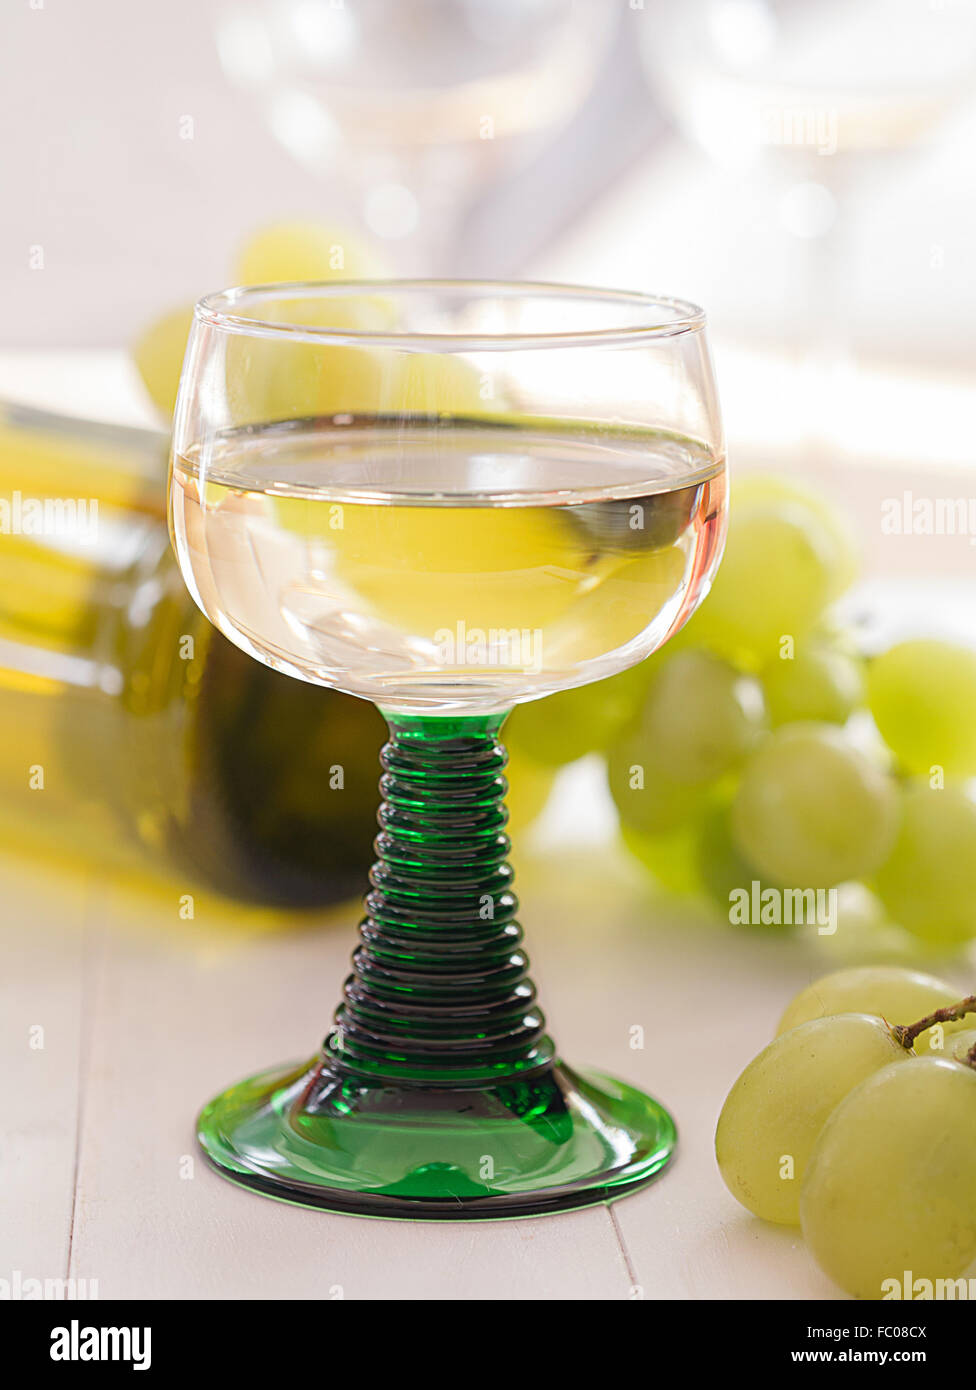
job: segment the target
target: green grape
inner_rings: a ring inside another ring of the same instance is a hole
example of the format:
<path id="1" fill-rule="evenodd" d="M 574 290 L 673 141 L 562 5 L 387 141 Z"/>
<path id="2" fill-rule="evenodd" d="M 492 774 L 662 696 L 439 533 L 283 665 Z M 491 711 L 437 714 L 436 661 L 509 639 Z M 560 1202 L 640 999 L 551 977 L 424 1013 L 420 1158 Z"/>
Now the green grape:
<path id="1" fill-rule="evenodd" d="M 699 887 L 696 832 L 694 824 L 683 826 L 670 834 L 648 835 L 622 822 L 621 835 L 623 843 L 633 856 L 651 872 L 661 887 L 673 894 L 682 895 L 696 893 Z"/>
<path id="2" fill-rule="evenodd" d="M 577 530 L 560 517 L 558 507 L 453 508 L 449 526 L 445 526 L 440 508 L 375 506 L 343 508 L 342 525 L 328 536 L 332 573 L 370 606 L 372 614 L 406 632 L 435 633 L 462 613 L 470 629 L 509 629 L 518 627 L 548 631 L 572 603 L 572 588 L 564 576 L 576 573 L 584 583 L 587 553 Z M 294 528 L 319 524 L 319 518 L 308 516 L 321 504 L 301 498 L 278 499 L 278 521 Z M 534 747 L 519 749 L 544 762 Z"/>
<path id="3" fill-rule="evenodd" d="M 853 1013 L 809 1021 L 775 1039 L 746 1067 L 727 1097 L 718 1122 L 715 1144 L 719 1169 L 730 1192 L 744 1207 L 766 1220 L 784 1224 L 798 1224 L 801 1182 L 821 1129 L 844 1096 L 872 1073 L 903 1060 L 916 1064 L 882 1020 L 865 1014 Z"/>
<path id="4" fill-rule="evenodd" d="M 669 778 L 692 784 L 712 782 L 741 763 L 759 739 L 763 729 L 764 709 L 761 689 L 754 677 L 741 675 L 726 662 L 706 651 L 689 650 L 678 652 L 660 668 L 649 691 L 640 719 L 640 732 L 648 748 L 654 748 L 656 766 Z"/>
<path id="5" fill-rule="evenodd" d="M 681 650 L 656 667 L 641 712 L 610 747 L 607 754 L 610 790 L 624 825 L 646 836 L 669 835 L 701 817 L 713 802 L 713 785 L 740 762 L 762 733 L 763 707 L 758 683 L 706 651 Z"/>
<path id="6" fill-rule="evenodd" d="M 874 887 L 894 920 L 930 946 L 957 948 L 976 935 L 976 896 L 973 879 L 973 867 L 976 862 L 976 804 L 962 789 L 951 787 L 935 790 L 923 784 L 910 785 L 902 794 L 900 826 L 889 856 L 875 874 Z"/>
<path id="7" fill-rule="evenodd" d="M 612 677 L 518 706 L 506 722 L 505 737 L 509 748 L 526 753 L 537 761 L 555 766 L 574 761 L 588 753 L 606 749 L 634 719 L 652 677 L 653 663 L 651 659 Z"/>
<path id="8" fill-rule="evenodd" d="M 777 1028 L 778 1036 L 801 1024 L 815 1018 L 850 1012 L 863 1012 L 880 1016 L 892 1024 L 909 1025 L 942 1007 L 957 1002 L 960 993 L 947 983 L 931 975 L 912 969 L 889 965 L 876 965 L 839 970 L 814 981 L 794 998 L 784 1013 Z M 928 1030 L 915 1040 L 915 1052 L 925 1054 L 938 1036 L 934 1030 Z M 946 1032 L 963 1028 L 965 1023 L 943 1025 Z"/>
<path id="9" fill-rule="evenodd" d="M 732 811 L 733 830 L 740 850 L 764 872 L 782 883 L 799 887 L 826 887 L 871 873 L 888 855 L 896 832 L 896 795 L 891 780 L 832 725 L 799 724 L 782 727 L 769 736 L 746 765 Z"/>
<path id="10" fill-rule="evenodd" d="M 976 1046 L 976 1027 L 972 1026 L 973 1016 L 969 1015 L 965 1020 L 960 1020 L 960 1024 L 969 1023 L 969 1028 L 961 1027 L 959 1031 L 946 1038 L 945 1053 L 950 1059 L 965 1063 L 970 1053 Z M 916 1040 L 916 1052 L 918 1049 L 918 1040 Z"/>
<path id="11" fill-rule="evenodd" d="M 976 651 L 939 640 L 917 640 L 898 644 L 869 663 L 867 686 L 869 707 L 884 739 L 906 770 L 928 776 L 934 768 L 941 768 L 948 776 L 976 776 Z"/>
<path id="12" fill-rule="evenodd" d="M 460 416 L 485 416 L 480 374 L 464 359 L 429 353 L 402 354 L 387 348 L 354 346 L 328 340 L 297 340 L 288 344 L 240 336 L 229 339 L 226 357 L 226 381 L 229 404 L 236 424 L 330 414 Z M 386 307 L 377 295 L 358 294 L 347 298 L 306 301 L 275 300 L 266 304 L 266 317 L 297 321 L 311 328 L 375 332 L 387 326 Z M 578 548 L 585 554 L 582 538 Z"/>
<path id="13" fill-rule="evenodd" d="M 388 349 L 356 346 L 310 336 L 285 343 L 253 336 L 229 335 L 224 370 L 228 405 L 236 425 L 338 413 L 361 414 L 395 411 L 403 406 L 397 354 Z M 262 312 L 267 321 L 290 321 L 314 329 L 382 330 L 388 322 L 384 307 L 373 295 L 358 294 L 350 297 L 297 300 L 286 298 L 265 301 Z"/>
<path id="14" fill-rule="evenodd" d="M 843 724 L 855 709 L 863 704 L 865 683 L 862 662 L 848 653 L 817 642 L 802 642 L 793 659 L 774 660 L 763 670 L 762 679 L 769 716 L 774 726 L 801 721 L 813 721 Z"/>
<path id="15" fill-rule="evenodd" d="M 833 610 L 829 609 L 820 619 L 810 633 L 809 641 L 816 645 L 821 645 L 840 652 L 859 661 L 863 667 L 860 638 L 857 629 L 853 627 Z"/>
<path id="16" fill-rule="evenodd" d="M 976 1255 L 976 1071 L 946 1058 L 925 1057 L 875 1072 L 847 1095 L 827 1121 L 808 1163 L 799 1206 L 804 1237 L 818 1264 L 847 1294 L 876 1300 L 902 1286 L 905 1279 L 928 1281 L 959 1279 Z"/>
<path id="17" fill-rule="evenodd" d="M 133 359 L 149 395 L 157 409 L 169 420 L 173 415 L 187 340 L 193 317 L 193 306 L 185 306 L 166 314 L 154 322 L 140 335 L 133 348 Z"/>
<path id="18" fill-rule="evenodd" d="M 821 932 L 817 923 L 806 932 L 826 966 L 830 965 L 834 970 L 879 964 L 910 965 L 917 956 L 917 942 L 902 928 L 891 922 L 879 898 L 865 884 L 854 881 L 838 885 L 830 908 L 833 931 Z"/>
<path id="19" fill-rule="evenodd" d="M 915 1053 L 919 1056 L 935 1056 L 946 1055 L 964 1061 L 969 1046 L 960 1046 L 960 1039 L 965 1041 L 971 1033 L 976 1042 L 976 1030 L 974 1030 L 974 1015 L 968 1015 L 961 1019 L 933 1026 L 916 1037 L 913 1045 Z M 955 999 L 951 1002 L 959 1001 L 960 991 L 954 990 Z"/>
<path id="20" fill-rule="evenodd" d="M 859 567 L 858 545 L 851 525 L 846 515 L 817 490 L 780 475 L 751 474 L 736 479 L 733 492 L 735 508 L 773 501 L 787 501 L 804 508 L 813 515 L 828 537 L 832 548 L 831 567 L 831 599 L 842 593 L 857 579 Z"/>
<path id="21" fill-rule="evenodd" d="M 783 636 L 799 639 L 814 626 L 832 595 L 834 554 L 832 542 L 817 517 L 794 502 L 769 502 L 732 510 L 725 555 L 711 591 L 692 621 L 695 641 L 748 669 L 759 669 L 778 656 Z"/>
<path id="22" fill-rule="evenodd" d="M 640 729 L 629 728 L 607 752 L 607 770 L 610 791 L 623 825 L 652 836 L 672 833 L 702 816 L 712 800 L 712 789 L 705 784 L 692 784 L 674 779 L 663 771 L 658 762 L 659 749 L 648 741 Z"/>
<path id="23" fill-rule="evenodd" d="M 510 754 L 504 774 L 510 788 L 504 800 L 510 816 L 507 825 L 507 833 L 516 835 L 531 824 L 545 807 L 551 791 L 555 774 L 554 769 L 544 766 L 521 754 Z"/>
<path id="24" fill-rule="evenodd" d="M 649 614 L 665 607 L 684 583 L 687 557 L 680 545 L 645 552 L 633 547 L 609 553 L 594 565 L 591 559 L 587 566 L 593 585 L 573 600 L 573 606 L 546 649 L 560 664 L 573 665 L 591 660 L 630 643 L 646 631 Z M 592 540 L 592 530 L 576 526 L 577 541 Z M 551 566 L 554 577 L 560 576 L 557 567 Z"/>
<path id="25" fill-rule="evenodd" d="M 781 887 L 763 875 L 739 850 L 732 836 L 729 805 L 720 802 L 708 810 L 700 824 L 696 853 L 699 881 L 707 897 L 713 901 L 734 926 L 748 925 L 764 930 L 782 925 L 782 910 L 778 914 L 766 912 L 767 921 L 763 921 L 762 894 L 765 889 Z M 740 921 L 741 912 L 734 912 L 734 895 L 744 892 L 749 896 L 749 922 Z M 753 884 L 758 885 L 760 907 L 759 920 L 752 921 Z M 777 893 L 776 902 L 782 905 L 781 895 Z"/>
<path id="26" fill-rule="evenodd" d="M 259 285 L 290 281 L 319 281 L 377 279 L 383 276 L 384 268 L 375 253 L 339 227 L 312 221 L 280 222 L 266 227 L 251 235 L 242 248 L 234 266 L 233 283 L 244 285 Z"/>
<path id="27" fill-rule="evenodd" d="M 469 417 L 486 414 L 486 404 L 481 395 L 482 379 L 471 363 L 456 355 L 435 353 L 409 353 L 399 355 L 396 374 L 397 408 L 401 414 L 440 416 L 451 415 Z M 493 411 L 500 408 L 501 402 L 494 400 L 489 403 Z"/>

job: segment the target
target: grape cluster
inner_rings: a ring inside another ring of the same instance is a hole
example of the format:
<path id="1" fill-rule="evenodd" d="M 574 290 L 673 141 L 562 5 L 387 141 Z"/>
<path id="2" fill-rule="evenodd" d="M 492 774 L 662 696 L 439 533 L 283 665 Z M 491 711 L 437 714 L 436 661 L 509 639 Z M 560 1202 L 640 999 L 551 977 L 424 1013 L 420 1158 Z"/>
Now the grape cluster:
<path id="1" fill-rule="evenodd" d="M 976 1073 L 973 1062 L 976 1029 L 966 1026 L 973 1000 L 959 1001 L 948 984 L 919 972 L 891 966 L 839 971 L 814 983 L 794 999 L 781 1020 L 777 1037 L 750 1063 L 732 1087 L 719 1117 L 715 1141 L 718 1166 L 729 1191 L 747 1210 L 768 1221 L 799 1226 L 820 1267 L 849 1294 L 874 1300 L 909 1286 L 912 1297 L 956 1297 L 955 1285 L 976 1259 L 976 1166 L 971 1162 L 976 1133 Z"/>
<path id="2" fill-rule="evenodd" d="M 509 742 L 537 760 L 558 762 L 592 751 L 603 752 L 625 844 L 669 890 L 707 895 L 728 914 L 735 892 L 838 889 L 836 932 L 859 952 L 957 949 L 976 934 L 972 865 L 976 862 L 976 806 L 965 780 L 976 775 L 976 652 L 939 640 L 906 641 L 868 659 L 858 651 L 854 634 L 839 624 L 831 606 L 856 575 L 856 549 L 841 517 L 820 497 L 782 479 L 755 476 L 735 485 L 726 553 L 710 594 L 682 631 L 646 662 L 621 676 L 517 710 L 509 725 Z"/>

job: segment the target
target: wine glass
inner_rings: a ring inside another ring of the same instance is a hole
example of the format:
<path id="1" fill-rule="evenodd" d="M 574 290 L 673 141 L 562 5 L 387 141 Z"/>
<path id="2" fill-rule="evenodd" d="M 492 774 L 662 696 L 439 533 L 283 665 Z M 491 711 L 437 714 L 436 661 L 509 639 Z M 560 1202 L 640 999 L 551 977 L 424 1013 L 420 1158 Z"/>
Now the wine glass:
<path id="1" fill-rule="evenodd" d="M 681 5 L 657 5 L 652 22 L 639 25 L 641 54 L 654 90 L 684 132 L 723 167 L 745 171 L 764 164 L 773 178 L 780 226 L 794 242 L 799 282 L 792 324 L 801 328 L 808 409 L 798 426 L 813 447 L 842 448 L 852 402 L 851 275 L 854 253 L 854 194 L 867 178 L 886 166 L 891 179 L 912 150 L 922 147 L 971 96 L 976 68 L 976 0 L 684 0 Z"/>
<path id="2" fill-rule="evenodd" d="M 702 311 L 680 300 L 551 285 L 447 281 L 270 285 L 212 294 L 197 305 L 177 404 L 170 489 L 171 528 L 180 565 L 194 599 L 228 639 L 278 671 L 375 701 L 387 720 L 376 853 L 358 944 L 334 1023 L 316 1057 L 249 1077 L 209 1102 L 199 1118 L 199 1142 L 212 1165 L 235 1181 L 286 1201 L 367 1215 L 445 1219 L 520 1216 L 609 1200 L 644 1184 L 669 1160 L 676 1136 L 666 1109 L 622 1080 L 573 1070 L 558 1058 L 528 973 L 508 857 L 501 723 L 514 704 L 614 674 L 644 658 L 682 625 L 707 590 L 723 544 L 726 498 L 724 449 Z"/>
<path id="3" fill-rule="evenodd" d="M 423 273 L 431 266 L 443 267 L 456 254 L 460 221 L 481 187 L 527 161 L 583 104 L 604 58 L 619 14 L 603 0 L 393 0 L 360 0 L 344 5 L 327 0 L 236 0 L 220 10 L 215 31 L 220 58 L 227 77 L 256 99 L 276 139 L 303 167 L 329 183 L 330 199 L 352 194 L 353 211 L 365 232 L 386 244 L 400 273 Z"/>

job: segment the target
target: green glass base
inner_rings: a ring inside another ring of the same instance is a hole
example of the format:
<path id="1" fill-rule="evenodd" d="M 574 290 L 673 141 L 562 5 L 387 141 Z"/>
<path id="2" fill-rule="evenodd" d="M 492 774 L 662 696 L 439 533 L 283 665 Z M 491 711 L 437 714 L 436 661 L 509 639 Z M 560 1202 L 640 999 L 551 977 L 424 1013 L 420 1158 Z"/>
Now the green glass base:
<path id="1" fill-rule="evenodd" d="M 468 1089 L 421 1088 L 354 1080 L 318 1058 L 311 1063 L 262 1073 L 226 1090 L 203 1109 L 198 1122 L 198 1139 L 209 1161 L 222 1174 L 263 1194 L 304 1206 L 377 1217 L 448 1220 L 511 1218 L 560 1211 L 613 1200 L 645 1184 L 667 1164 L 677 1140 L 673 1119 L 656 1101 L 622 1082 L 595 1073 L 582 1077 L 558 1062 L 533 1075 L 493 1086 Z"/>

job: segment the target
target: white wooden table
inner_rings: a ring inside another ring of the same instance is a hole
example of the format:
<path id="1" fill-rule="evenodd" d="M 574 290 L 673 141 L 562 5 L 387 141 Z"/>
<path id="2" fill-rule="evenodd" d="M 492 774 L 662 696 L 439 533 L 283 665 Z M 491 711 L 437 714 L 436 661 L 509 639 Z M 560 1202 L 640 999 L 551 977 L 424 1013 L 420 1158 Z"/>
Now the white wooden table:
<path id="1" fill-rule="evenodd" d="M 815 948 L 771 935 L 735 932 L 652 896 L 643 878 L 584 813 L 593 801 L 579 784 L 564 791 L 560 826 L 519 863 L 522 915 L 543 1004 L 567 1060 L 617 1073 L 665 1100 L 677 1117 L 681 1142 L 676 1160 L 652 1186 L 613 1205 L 543 1218 L 484 1224 L 408 1223 L 360 1219 L 289 1207 L 239 1189 L 212 1173 L 195 1152 L 193 1121 L 199 1105 L 230 1082 L 276 1062 L 311 1055 L 325 1031 L 354 945 L 355 907 L 289 922 L 196 896 L 196 919 L 181 922 L 178 897 L 186 885 L 141 892 L 93 867 L 84 874 L 55 871 L 47 861 L 0 855 L 0 1277 L 95 1280 L 101 1298 L 694 1299 L 837 1297 L 793 1230 L 765 1226 L 742 1211 L 724 1189 L 713 1159 L 713 1129 L 723 1098 L 738 1072 L 773 1033 L 781 1009 L 798 988 L 834 964 Z M 634 1024 L 644 1029 L 644 1049 L 629 1046 Z"/>
<path id="2" fill-rule="evenodd" d="M 113 885 L 98 874 L 58 877 L 46 864 L 0 863 L 3 901 L 2 1062 L 5 1079 L 0 1156 L 0 1272 L 20 1270 L 23 1277 L 97 1279 L 99 1296 L 198 1298 L 225 1296 L 391 1298 L 581 1298 L 688 1297 L 830 1293 L 792 1234 L 762 1229 L 738 1210 L 718 1179 L 710 1146 L 718 1105 L 737 1070 L 772 1030 L 781 1001 L 811 973 L 794 948 L 673 921 L 641 901 L 627 869 L 598 850 L 590 863 L 578 855 L 528 867 L 522 884 L 538 982 L 566 1057 L 618 1072 L 668 1100 L 682 1129 L 676 1164 L 650 1189 L 615 1205 L 540 1219 L 472 1225 L 375 1221 L 290 1208 L 236 1188 L 210 1171 L 194 1152 L 193 1121 L 196 1107 L 226 1083 L 269 1064 L 314 1051 L 339 993 L 353 939 L 355 908 L 283 930 L 198 896 L 195 921 L 180 922 L 177 887 L 154 896 Z M 646 1034 L 645 1050 L 630 1050 L 630 1029 L 639 1023 Z"/>
<path id="3" fill-rule="evenodd" d="M 649 1188 L 614 1205 L 543 1218 L 484 1224 L 410 1223 L 358 1219 L 285 1206 L 239 1189 L 212 1173 L 194 1151 L 195 1108 L 226 1083 L 268 1064 L 313 1052 L 336 1000 L 353 940 L 354 908 L 286 925 L 198 897 L 195 921 L 180 922 L 177 887 L 152 894 L 115 884 L 100 875 L 57 875 L 44 863 L 0 861 L 2 903 L 2 1066 L 5 1079 L 0 1142 L 0 1275 L 97 1280 L 98 1296 L 151 1298 L 660 1299 L 836 1297 L 836 1292 L 812 1263 L 797 1232 L 764 1226 L 740 1210 L 722 1186 L 711 1152 L 715 1118 L 734 1076 L 771 1034 L 787 997 L 823 967 L 823 960 L 797 942 L 732 931 L 650 898 L 633 870 L 609 848 L 530 857 L 522 866 L 523 915 L 543 1000 L 566 1058 L 621 1074 L 666 1100 L 679 1120 L 680 1148 L 674 1164 Z M 644 1029 L 644 1050 L 629 1046 L 634 1024 Z"/>

